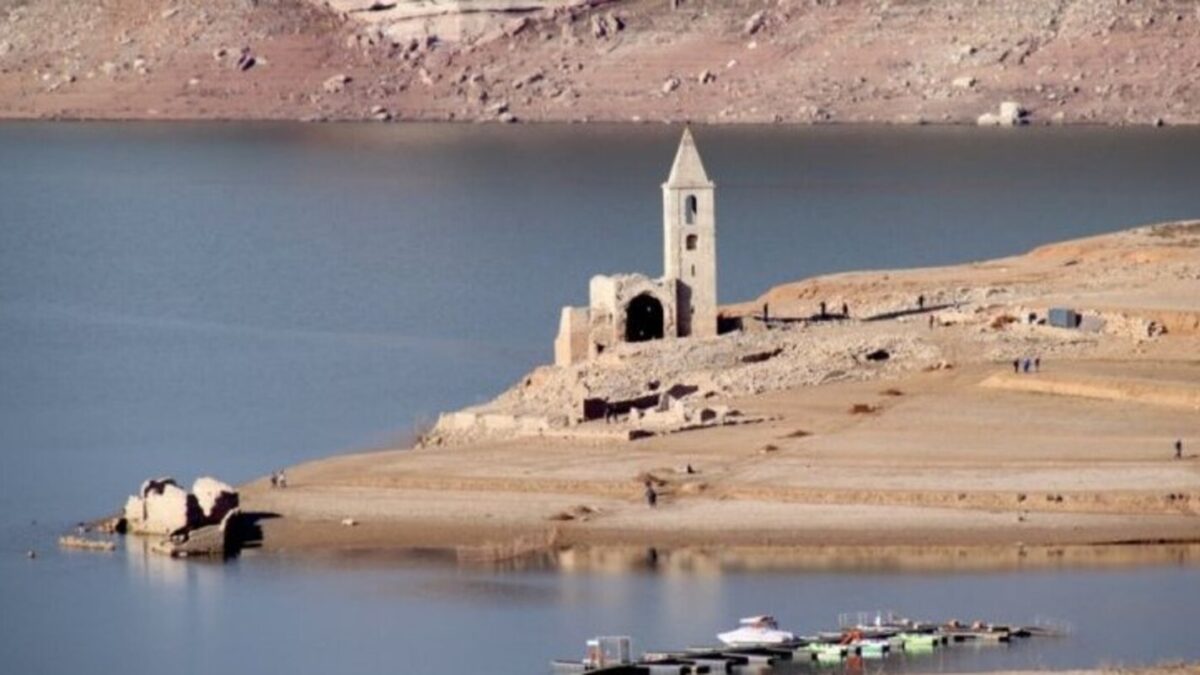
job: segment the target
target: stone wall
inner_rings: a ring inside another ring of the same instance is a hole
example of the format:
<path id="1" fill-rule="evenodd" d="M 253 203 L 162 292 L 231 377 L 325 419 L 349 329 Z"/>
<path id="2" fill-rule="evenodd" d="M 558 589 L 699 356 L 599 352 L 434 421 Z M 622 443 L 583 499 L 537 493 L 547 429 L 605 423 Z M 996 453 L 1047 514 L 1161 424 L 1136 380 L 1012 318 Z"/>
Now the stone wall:
<path id="1" fill-rule="evenodd" d="M 675 337 L 677 333 L 676 284 L 673 279 L 654 280 L 640 274 L 599 275 L 592 278 L 589 285 L 590 306 L 589 357 L 593 358 L 625 341 L 627 310 L 630 302 L 641 295 L 650 295 L 663 306 L 663 337 Z"/>
<path id="2" fill-rule="evenodd" d="M 554 343 L 555 365 L 560 366 L 568 366 L 579 362 L 587 358 L 588 354 L 589 322 L 589 308 L 573 307 L 563 307 L 561 317 L 559 331 Z"/>

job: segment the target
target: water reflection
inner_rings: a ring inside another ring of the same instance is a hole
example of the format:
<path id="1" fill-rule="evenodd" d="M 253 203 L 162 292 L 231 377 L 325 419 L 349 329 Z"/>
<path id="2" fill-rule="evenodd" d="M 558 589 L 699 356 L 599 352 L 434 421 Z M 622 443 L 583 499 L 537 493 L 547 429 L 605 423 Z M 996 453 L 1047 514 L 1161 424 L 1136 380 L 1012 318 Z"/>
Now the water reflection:
<path id="1" fill-rule="evenodd" d="M 493 573 L 553 572 L 563 574 L 652 574 L 667 579 L 679 576 L 717 577 L 731 573 L 841 572 L 845 573 L 936 572 L 940 573 L 1104 569 L 1152 566 L 1200 567 L 1200 543 L 1150 545 L 992 546 L 931 546 L 695 547 L 591 546 L 577 545 L 533 551 L 495 561 L 482 560 L 476 555 L 464 556 L 452 549 L 415 549 L 333 552 L 307 557 L 310 563 L 348 569 L 430 563 Z"/>

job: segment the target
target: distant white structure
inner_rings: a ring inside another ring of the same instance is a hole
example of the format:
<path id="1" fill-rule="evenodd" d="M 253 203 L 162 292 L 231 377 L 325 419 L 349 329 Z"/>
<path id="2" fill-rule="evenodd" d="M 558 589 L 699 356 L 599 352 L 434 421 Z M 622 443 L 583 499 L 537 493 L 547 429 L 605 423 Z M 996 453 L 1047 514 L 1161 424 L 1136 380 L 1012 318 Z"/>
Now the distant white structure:
<path id="1" fill-rule="evenodd" d="M 662 185 L 663 198 L 664 269 L 662 278 L 652 279 L 641 274 L 597 275 L 589 283 L 589 307 L 564 307 L 555 344 L 555 364 L 563 366 L 594 358 L 616 344 L 674 337 L 708 337 L 717 335 L 715 184 L 707 176 L 690 130 L 685 128 L 667 181 Z"/>

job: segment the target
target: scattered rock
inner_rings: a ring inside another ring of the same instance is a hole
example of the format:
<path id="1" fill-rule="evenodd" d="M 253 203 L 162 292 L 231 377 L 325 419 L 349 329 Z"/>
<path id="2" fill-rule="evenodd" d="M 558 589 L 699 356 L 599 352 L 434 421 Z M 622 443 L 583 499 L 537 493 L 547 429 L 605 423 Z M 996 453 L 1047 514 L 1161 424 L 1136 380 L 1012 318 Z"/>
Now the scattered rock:
<path id="1" fill-rule="evenodd" d="M 716 81 L 716 75 L 711 71 L 707 69 L 701 71 L 697 78 L 698 82 L 703 85 L 712 83 Z"/>
<path id="2" fill-rule="evenodd" d="M 985 113 L 977 119 L 978 126 L 1020 126 L 1028 123 L 1028 112 L 1019 103 L 1012 101 L 1005 101 L 1000 104 L 999 113 Z"/>
<path id="3" fill-rule="evenodd" d="M 350 76 L 343 74 L 337 74 L 325 80 L 322 86 L 323 90 L 327 93 L 341 93 L 352 80 Z"/>
<path id="4" fill-rule="evenodd" d="M 369 111 L 372 118 L 378 121 L 390 121 L 393 116 L 383 105 L 374 105 Z"/>
<path id="5" fill-rule="evenodd" d="M 341 525 L 348 527 L 354 527 L 358 525 L 358 521 L 353 518 L 345 518 L 341 521 Z"/>
<path id="6" fill-rule="evenodd" d="M 518 35 L 528 28 L 531 24 L 531 20 L 527 17 L 521 17 L 507 25 L 504 32 L 507 36 L 512 37 Z"/>
<path id="7" fill-rule="evenodd" d="M 669 94 L 678 89 L 681 84 L 680 78 L 673 76 L 669 76 L 664 82 L 661 88 L 663 94 Z"/>
<path id="8" fill-rule="evenodd" d="M 521 89 L 527 86 L 534 84 L 543 80 L 545 76 L 542 71 L 538 70 L 516 79 L 512 83 L 512 87 L 515 89 Z"/>
<path id="9" fill-rule="evenodd" d="M 963 89 L 969 89 L 974 87 L 977 83 L 976 77 L 968 76 L 963 76 L 954 79 L 952 82 L 953 87 Z"/>
<path id="10" fill-rule="evenodd" d="M 257 63 L 256 57 L 250 52 L 249 48 L 243 48 L 243 49 L 235 65 L 238 70 L 244 72 L 254 67 Z"/>
<path id="11" fill-rule="evenodd" d="M 591 35 L 598 39 L 604 39 L 611 36 L 625 28 L 625 22 L 623 18 L 611 12 L 603 15 L 597 14 L 592 15 L 589 23 Z"/>
<path id="12" fill-rule="evenodd" d="M 764 27 L 766 20 L 766 12 L 761 10 L 760 10 L 749 17 L 743 25 L 743 32 L 748 35 L 753 35 Z"/>
<path id="13" fill-rule="evenodd" d="M 37 555 L 36 551 L 31 549 L 27 550 L 25 555 L 29 559 L 36 559 Z"/>
<path id="14" fill-rule="evenodd" d="M 608 34 L 608 30 L 607 23 L 603 17 L 598 15 L 593 15 L 591 18 L 591 30 L 593 37 L 600 38 L 605 38 Z"/>
<path id="15" fill-rule="evenodd" d="M 115 542 L 104 540 L 94 539 L 78 536 L 67 535 L 59 538 L 58 542 L 61 547 L 81 550 L 100 551 L 110 552 L 115 550 L 116 546 Z"/>

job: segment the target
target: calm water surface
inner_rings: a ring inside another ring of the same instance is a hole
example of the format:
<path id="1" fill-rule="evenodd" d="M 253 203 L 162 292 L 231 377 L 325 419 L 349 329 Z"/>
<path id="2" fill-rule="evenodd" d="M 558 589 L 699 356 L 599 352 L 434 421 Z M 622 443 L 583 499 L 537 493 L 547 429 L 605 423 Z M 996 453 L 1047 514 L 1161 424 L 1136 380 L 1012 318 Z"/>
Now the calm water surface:
<path id="1" fill-rule="evenodd" d="M 1153 566 L 1127 570 L 960 574 L 817 573 L 723 574 L 484 572 L 427 562 L 346 567 L 250 556 L 224 566 L 177 564 L 136 554 L 76 555 L 56 552 L 52 539 L 73 521 L 112 510 L 148 475 L 212 473 L 235 482 L 336 450 L 388 445 L 437 412 L 484 400 L 549 356 L 560 305 L 585 302 L 588 277 L 597 272 L 661 270 L 659 196 L 679 132 L 667 127 L 488 127 L 417 125 L 4 125 L 0 127 L 0 659 L 11 672 L 146 671 L 155 659 L 176 660 L 182 670 L 450 673 L 472 671 L 539 673 L 548 657 L 575 654 L 585 637 L 600 632 L 633 633 L 643 649 L 703 642 L 740 614 L 774 610 L 787 625 L 814 630 L 845 609 L 886 606 L 931 616 L 1061 617 L 1078 626 L 1071 640 L 888 664 L 890 670 L 1094 665 L 1200 656 L 1200 576 L 1193 566 Z M 950 263 L 1014 253 L 1044 242 L 1200 214 L 1200 130 L 1065 130 L 700 128 L 696 139 L 717 184 L 721 297 L 748 300 L 777 282 L 838 270 Z"/>

